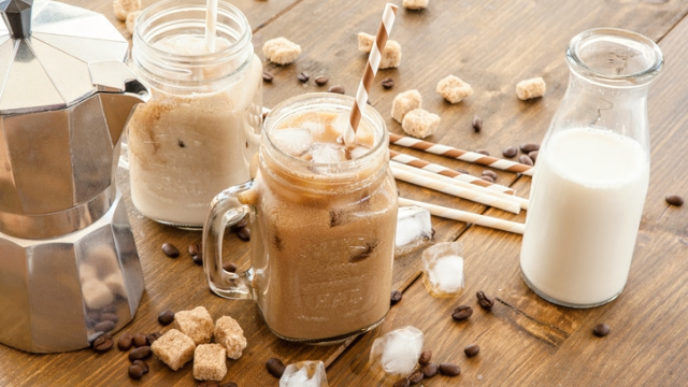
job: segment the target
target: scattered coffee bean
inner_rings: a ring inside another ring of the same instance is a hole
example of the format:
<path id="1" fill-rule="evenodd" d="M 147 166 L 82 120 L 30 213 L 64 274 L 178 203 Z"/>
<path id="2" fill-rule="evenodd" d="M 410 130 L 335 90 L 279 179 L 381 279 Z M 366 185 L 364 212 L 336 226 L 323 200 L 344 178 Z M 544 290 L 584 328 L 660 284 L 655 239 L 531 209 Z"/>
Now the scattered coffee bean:
<path id="1" fill-rule="evenodd" d="M 486 295 L 483 291 L 478 291 L 476 294 L 477 299 L 480 306 L 482 308 L 487 311 L 491 310 L 494 304 L 494 300 L 493 300 Z"/>
<path id="2" fill-rule="evenodd" d="M 141 360 L 135 360 L 131 363 L 134 365 L 138 365 L 143 369 L 144 373 L 144 374 L 149 372 L 149 367 L 147 363 L 145 361 Z"/>
<path id="3" fill-rule="evenodd" d="M 665 197 L 666 202 L 670 205 L 677 206 L 682 206 L 684 202 L 684 200 L 681 196 L 677 195 L 669 195 Z"/>
<path id="4" fill-rule="evenodd" d="M 153 345 L 151 344 L 163 335 L 159 332 L 154 332 L 147 335 L 146 336 L 146 342 L 148 346 Z"/>
<path id="5" fill-rule="evenodd" d="M 323 86 L 328 83 L 329 80 L 330 79 L 324 76 L 318 76 L 314 80 L 317 86 Z"/>
<path id="6" fill-rule="evenodd" d="M 229 272 L 235 273 L 237 270 L 237 269 L 236 265 L 230 262 L 223 264 L 223 269 Z"/>
<path id="7" fill-rule="evenodd" d="M 497 173 L 491 170 L 483 170 L 482 173 L 483 176 L 489 176 L 496 180 L 498 177 Z"/>
<path id="8" fill-rule="evenodd" d="M 302 83 L 303 83 L 307 82 L 310 78 L 310 77 L 307 73 L 303 72 L 301 72 L 297 75 L 297 79 Z"/>
<path id="9" fill-rule="evenodd" d="M 203 263 L 202 256 L 200 255 L 192 255 L 191 258 L 194 264 L 198 265 L 202 265 Z"/>
<path id="10" fill-rule="evenodd" d="M 518 157 L 518 161 L 519 163 L 531 166 L 534 165 L 533 161 L 529 156 L 524 154 L 525 155 L 521 155 Z"/>
<path id="11" fill-rule="evenodd" d="M 518 148 L 514 146 L 513 146 L 505 148 L 502 152 L 502 155 L 507 158 L 511 158 L 515 157 L 518 153 Z"/>
<path id="12" fill-rule="evenodd" d="M 431 363 L 424 365 L 421 369 L 426 379 L 427 378 L 431 378 L 436 375 L 439 371 L 439 365 L 435 363 Z"/>
<path id="13" fill-rule="evenodd" d="M 281 378 L 282 374 L 284 373 L 285 367 L 285 366 L 281 360 L 273 357 L 267 360 L 266 364 L 266 368 L 268 372 L 272 375 L 277 378 Z"/>
<path id="14" fill-rule="evenodd" d="M 133 335 L 127 332 L 122 334 L 121 334 L 117 342 L 117 345 L 120 350 L 125 351 L 130 349 L 133 343 Z"/>
<path id="15" fill-rule="evenodd" d="M 476 153 L 478 153 L 482 154 L 486 156 L 490 156 L 490 152 L 488 150 L 484 149 L 479 149 L 481 150 L 476 150 Z"/>
<path id="16" fill-rule="evenodd" d="M 92 348 L 95 352 L 99 353 L 103 353 L 108 351 L 112 348 L 114 344 L 112 338 L 109 334 L 103 334 L 95 339 L 92 343 Z"/>
<path id="17" fill-rule="evenodd" d="M 345 94 L 345 89 L 340 85 L 336 85 L 331 87 L 328 89 L 328 92 L 340 94 Z"/>
<path id="18" fill-rule="evenodd" d="M 479 353 L 480 349 L 480 347 L 476 344 L 472 344 L 465 347 L 464 350 L 465 355 L 470 358 L 475 356 Z"/>
<path id="19" fill-rule="evenodd" d="M 151 356 L 151 350 L 149 346 L 145 345 L 131 350 L 128 357 L 130 361 L 138 360 L 142 360 L 147 358 Z"/>
<path id="20" fill-rule="evenodd" d="M 381 83 L 381 84 L 383 88 L 388 90 L 394 87 L 394 80 L 391 78 L 385 78 Z"/>
<path id="21" fill-rule="evenodd" d="M 172 244 L 168 243 L 163 243 L 162 246 L 162 250 L 164 254 L 171 258 L 176 258 L 180 255 L 178 248 Z"/>
<path id="22" fill-rule="evenodd" d="M 472 127 L 475 133 L 479 133 L 481 131 L 483 124 L 482 120 L 479 116 L 475 115 L 473 118 L 472 123 Z"/>
<path id="23" fill-rule="evenodd" d="M 408 379 L 411 385 L 414 385 L 419 383 L 423 380 L 424 376 L 424 374 L 420 371 L 416 371 L 409 376 Z"/>
<path id="24" fill-rule="evenodd" d="M 467 319 L 473 314 L 473 310 L 470 306 L 466 305 L 463 305 L 459 306 L 454 310 L 452 314 L 452 318 L 456 321 L 462 321 Z"/>
<path id="25" fill-rule="evenodd" d="M 250 241 L 251 236 L 249 227 L 243 227 L 238 229 L 237 228 L 236 234 L 239 239 L 243 241 Z"/>
<path id="26" fill-rule="evenodd" d="M 496 181 L 496 179 L 489 175 L 481 175 L 480 178 L 481 179 L 491 183 L 495 183 Z"/>
<path id="27" fill-rule="evenodd" d="M 264 71 L 262 75 L 263 81 L 267 83 L 271 83 L 272 82 L 274 78 L 272 74 L 266 71 Z"/>
<path id="28" fill-rule="evenodd" d="M 535 150 L 537 151 L 532 151 L 528 153 L 528 155 L 533 161 L 533 163 L 535 163 L 537 159 L 539 152 L 539 151 Z"/>
<path id="29" fill-rule="evenodd" d="M 133 336 L 133 344 L 135 347 L 139 347 L 144 346 L 147 344 L 146 336 L 145 335 L 141 333 L 138 333 Z"/>
<path id="30" fill-rule="evenodd" d="M 443 363 L 439 365 L 439 372 L 444 375 L 449 376 L 456 376 L 460 374 L 461 372 L 460 368 L 458 365 L 450 363 Z"/>
<path id="31" fill-rule="evenodd" d="M 421 365 L 428 365 L 432 357 L 432 354 L 431 350 L 425 350 L 421 352 L 418 362 Z"/>
<path id="32" fill-rule="evenodd" d="M 530 153 L 530 152 L 539 150 L 540 146 L 539 144 L 527 143 L 529 144 L 524 144 L 520 146 L 521 151 L 526 154 Z"/>
<path id="33" fill-rule="evenodd" d="M 394 305 L 398 303 L 402 298 L 402 292 L 398 290 L 394 290 L 391 292 L 390 303 L 392 305 Z"/>
<path id="34" fill-rule="evenodd" d="M 131 364 L 128 368 L 128 373 L 129 377 L 135 380 L 138 380 L 142 378 L 145 373 L 143 369 L 140 365 L 136 364 Z"/>
<path id="35" fill-rule="evenodd" d="M 393 387 L 408 387 L 410 386 L 410 382 L 409 378 L 406 378 L 406 377 L 399 380 L 393 384 Z"/>
<path id="36" fill-rule="evenodd" d="M 202 254 L 201 253 L 201 246 L 199 242 L 195 242 L 195 243 L 190 244 L 187 249 L 188 252 L 190 256 L 194 256 Z"/>
<path id="37" fill-rule="evenodd" d="M 168 325 L 174 321 L 175 313 L 170 310 L 167 310 L 160 312 L 158 316 L 158 321 L 161 325 L 165 326 Z"/>
<path id="38" fill-rule="evenodd" d="M 593 334 L 598 337 L 602 337 L 606 336 L 610 333 L 610 329 L 608 325 L 603 323 L 601 323 L 596 325 L 593 329 Z"/>
<path id="39" fill-rule="evenodd" d="M 96 331 L 104 332 L 108 332 L 115 328 L 116 323 L 110 320 L 105 320 L 96 324 L 93 329 Z"/>

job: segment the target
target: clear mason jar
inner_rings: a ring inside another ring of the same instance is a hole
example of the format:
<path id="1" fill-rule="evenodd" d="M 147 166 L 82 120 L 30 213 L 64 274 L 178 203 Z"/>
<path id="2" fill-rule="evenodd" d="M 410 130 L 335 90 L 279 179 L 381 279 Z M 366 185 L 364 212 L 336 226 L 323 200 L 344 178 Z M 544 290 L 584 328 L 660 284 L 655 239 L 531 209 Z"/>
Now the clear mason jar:
<path id="1" fill-rule="evenodd" d="M 256 155 L 260 137 L 262 98 L 262 65 L 253 48 L 251 29 L 240 9 L 220 0 L 218 10 L 216 50 L 210 53 L 205 47 L 206 0 L 163 0 L 145 9 L 139 17 L 133 38 L 132 65 L 139 76 L 149 87 L 153 96 L 148 103 L 139 105 L 128 124 L 128 149 L 132 202 L 143 215 L 161 223 L 187 228 L 202 228 L 211 199 L 226 187 L 248 181 L 257 161 Z"/>
<path id="2" fill-rule="evenodd" d="M 372 148 L 351 160 L 321 163 L 292 156 L 276 142 L 276 132 L 284 127 L 292 128 L 302 115 L 311 113 L 343 115 L 345 124 L 353 102 L 351 97 L 330 93 L 310 93 L 289 99 L 276 106 L 267 117 L 263 130 L 258 174 L 252 182 L 225 190 L 215 198 L 204 229 L 203 242 L 204 265 L 211 290 L 224 298 L 255 299 L 269 328 L 278 336 L 286 340 L 320 344 L 335 342 L 371 329 L 381 322 L 389 310 L 397 213 L 397 193 L 394 179 L 389 169 L 388 139 L 384 119 L 369 105 L 364 109 L 361 125 L 370 129 Z M 230 273 L 222 268 L 222 239 L 225 228 L 242 220 L 246 215 L 251 229 L 251 270 L 241 273 Z M 291 141 L 291 147 L 300 145 Z"/>
<path id="3" fill-rule="evenodd" d="M 627 281 L 649 181 L 650 159 L 649 134 L 646 103 L 649 86 L 662 67 L 663 59 L 659 47 L 649 38 L 630 31 L 608 28 L 586 30 L 571 39 L 566 55 L 570 71 L 568 88 L 543 141 L 533 179 L 520 260 L 523 279 L 538 295 L 551 302 L 570 307 L 594 307 L 615 299 L 622 291 Z"/>

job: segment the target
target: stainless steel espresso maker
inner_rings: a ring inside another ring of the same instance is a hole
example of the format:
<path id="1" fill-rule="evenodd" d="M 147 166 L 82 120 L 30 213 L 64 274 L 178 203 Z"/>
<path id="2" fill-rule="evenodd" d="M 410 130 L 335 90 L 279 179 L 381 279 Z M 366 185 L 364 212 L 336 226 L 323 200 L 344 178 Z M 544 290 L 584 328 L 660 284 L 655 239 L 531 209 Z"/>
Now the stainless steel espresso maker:
<path id="1" fill-rule="evenodd" d="M 103 15 L 54 1 L 4 0 L 0 4 L 5 25 L 0 27 L 0 343 L 31 352 L 58 352 L 82 348 L 103 332 L 116 331 L 134 316 L 143 292 L 143 276 L 124 204 L 115 184 L 116 159 L 112 156 L 119 154 L 118 142 L 133 106 L 148 97 L 148 91 L 125 66 L 128 43 Z"/>

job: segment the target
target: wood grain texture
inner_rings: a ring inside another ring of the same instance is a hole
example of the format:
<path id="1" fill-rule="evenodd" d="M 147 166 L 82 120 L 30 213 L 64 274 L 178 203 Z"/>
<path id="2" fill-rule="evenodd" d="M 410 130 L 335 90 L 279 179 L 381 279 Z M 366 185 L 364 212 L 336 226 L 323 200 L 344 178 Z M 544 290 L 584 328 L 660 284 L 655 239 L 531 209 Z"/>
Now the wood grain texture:
<path id="1" fill-rule="evenodd" d="M 410 254 L 395 261 L 394 288 L 406 290 L 402 302 L 393 307 L 383 325 L 346 346 L 312 347 L 282 342 L 270 334 L 251 302 L 223 300 L 210 294 L 201 268 L 193 264 L 185 251 L 187 245 L 198 240 L 201 234 L 164 227 L 141 217 L 130 203 L 125 175 L 120 177 L 144 271 L 146 291 L 135 319 L 124 331 L 145 332 L 164 330 L 155 320 L 159 311 L 206 306 L 214 317 L 230 313 L 244 328 L 249 345 L 240 361 L 228 361 L 229 379 L 244 387 L 278 385 L 264 370 L 264 361 L 272 355 L 289 362 L 308 359 L 325 360 L 331 386 L 389 385 L 394 381 L 369 368 L 368 355 L 373 339 L 386 331 L 410 324 L 422 329 L 435 360 L 457 362 L 464 372 L 457 378 L 437 377 L 423 383 L 429 386 L 465 384 L 552 385 L 686 385 L 688 381 L 688 303 L 688 207 L 668 208 L 662 199 L 670 192 L 688 197 L 688 162 L 684 156 L 688 141 L 685 129 L 688 125 L 688 47 L 687 3 L 680 1 L 587 0 L 578 2 L 435 0 L 421 13 L 400 11 L 391 38 L 403 44 L 403 57 L 400 69 L 380 71 L 371 91 L 371 103 L 385 116 L 389 130 L 400 133 L 400 125 L 389 118 L 392 99 L 400 91 L 418 87 L 424 98 L 424 107 L 442 116 L 440 131 L 429 139 L 471 150 L 488 149 L 494 156 L 507 146 L 540 141 L 564 92 L 568 75 L 563 54 L 569 39 L 583 29 L 595 26 L 615 26 L 633 29 L 661 41 L 668 64 L 650 94 L 650 120 L 652 128 L 652 175 L 638 245 L 627 289 L 617 301 L 603 307 L 583 311 L 556 307 L 535 296 L 520 280 L 518 261 L 521 237 L 433 218 L 437 241 L 460 239 L 465 248 L 467 288 L 458 299 L 430 298 L 418 277 L 418 254 Z M 264 99 L 268 107 L 294 95 L 342 84 L 352 96 L 367 58 L 356 50 L 356 32 L 375 32 L 384 1 L 233 0 L 247 15 L 255 32 L 254 45 L 260 56 L 263 41 L 282 35 L 302 45 L 303 53 L 295 64 L 280 67 L 265 63 L 265 69 L 276 75 L 272 84 L 265 84 Z M 152 370 L 140 383 L 128 380 L 126 355 L 116 350 L 98 356 L 87 350 L 55 355 L 30 355 L 0 345 L 0 385 L 194 385 L 190 365 L 175 373 L 156 360 L 149 361 Z M 516 216 L 405 184 L 398 184 L 402 196 L 521 221 L 525 214 Z M 473 85 L 476 94 L 459 105 L 448 105 L 434 91 L 437 80 L 452 72 Z M 517 80 L 542 74 L 548 83 L 547 97 L 533 102 L 519 102 L 513 93 Z M 499 171 L 499 183 L 513 186 L 521 196 L 527 196 L 530 179 Z M 240 265 L 247 267 L 247 245 L 229 236 L 225 246 L 227 253 L 240 258 Z M 71 0 L 67 2 L 101 11 L 114 21 L 110 0 Z M 478 175 L 485 168 L 395 148 L 452 167 L 464 168 Z M 490 314 L 478 309 L 474 294 L 478 289 L 499 298 Z M 476 309 L 469 322 L 457 323 L 451 319 L 451 309 L 465 302 Z M 589 333 L 599 320 L 610 324 L 613 333 L 599 340 Z M 183 253 L 177 260 L 165 257 L 160 250 L 162 242 L 173 242 Z M 475 342 L 483 348 L 477 358 L 465 359 L 462 347 Z M 485 121 L 481 134 L 472 133 L 471 120 L 476 113 Z M 331 79 L 327 87 L 316 87 L 312 78 L 323 73 Z M 387 76 L 395 79 L 396 87 L 386 92 L 378 83 Z M 307 84 L 298 83 L 296 75 L 303 70 L 312 76 Z"/>

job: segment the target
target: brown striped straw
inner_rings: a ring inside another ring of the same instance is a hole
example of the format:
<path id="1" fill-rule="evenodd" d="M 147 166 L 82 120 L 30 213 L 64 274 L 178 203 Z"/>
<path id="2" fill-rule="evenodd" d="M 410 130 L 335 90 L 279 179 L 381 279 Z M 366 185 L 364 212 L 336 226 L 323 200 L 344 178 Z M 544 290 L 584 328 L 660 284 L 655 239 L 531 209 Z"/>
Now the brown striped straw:
<path id="1" fill-rule="evenodd" d="M 445 145 L 429 142 L 406 136 L 389 133 L 389 143 L 396 145 L 419 150 L 429 153 L 487 166 L 493 168 L 511 172 L 520 173 L 525 175 L 532 176 L 534 171 L 534 167 L 529 165 L 523 164 L 508 160 L 487 156 L 480 153 L 472 152 Z"/>
<path id="2" fill-rule="evenodd" d="M 369 91 L 380 64 L 381 58 L 381 53 L 385 46 L 389 35 L 391 32 L 398 7 L 391 3 L 387 3 L 384 10 L 374 43 L 370 52 L 366 66 L 357 91 L 355 101 L 350 116 L 350 125 L 344 137 L 344 143 L 348 145 L 353 144 L 355 138 L 355 134 L 361 119 L 361 107 L 367 105 Z"/>
<path id="3" fill-rule="evenodd" d="M 438 164 L 432 163 L 422 159 L 406 154 L 392 150 L 390 150 L 390 156 L 391 160 L 422 169 L 438 174 L 479 186 L 491 189 L 500 192 L 513 195 L 514 191 L 512 188 L 490 182 L 469 174 L 463 173 L 457 171 Z"/>

